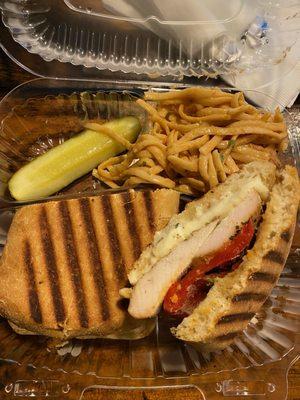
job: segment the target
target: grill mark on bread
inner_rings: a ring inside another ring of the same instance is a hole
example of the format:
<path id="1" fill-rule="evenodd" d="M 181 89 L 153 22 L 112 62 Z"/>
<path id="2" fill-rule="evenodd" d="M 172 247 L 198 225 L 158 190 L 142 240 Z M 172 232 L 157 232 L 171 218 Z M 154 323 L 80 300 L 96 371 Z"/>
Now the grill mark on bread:
<path id="1" fill-rule="evenodd" d="M 146 210 L 149 223 L 151 233 L 153 233 L 154 232 L 156 228 L 155 223 L 155 217 L 153 201 L 152 195 L 151 191 L 145 191 L 144 194 L 143 198 L 145 199 L 146 206 Z"/>
<path id="2" fill-rule="evenodd" d="M 127 225 L 129 229 L 129 233 L 132 240 L 132 245 L 134 257 L 134 261 L 138 259 L 141 253 L 141 244 L 140 239 L 138 234 L 138 230 L 137 223 L 134 211 L 134 208 L 132 204 L 133 199 L 131 197 L 130 193 L 126 192 L 125 192 L 121 194 L 122 198 L 122 202 L 123 201 L 126 219 Z"/>
<path id="3" fill-rule="evenodd" d="M 246 292 L 248 293 L 243 293 L 236 295 L 232 298 L 232 302 L 234 303 L 241 302 L 246 302 L 251 301 L 260 302 L 265 300 L 267 296 L 267 294 L 262 293 Z"/>
<path id="4" fill-rule="evenodd" d="M 282 240 L 283 240 L 287 243 L 289 242 L 292 236 L 292 234 L 290 230 L 288 229 L 284 231 L 283 231 L 280 236 Z"/>
<path id="5" fill-rule="evenodd" d="M 69 270 L 71 277 L 72 284 L 76 299 L 76 303 L 80 324 L 82 327 L 87 328 L 88 326 L 88 318 L 86 308 L 86 303 L 83 289 L 82 278 L 81 272 L 78 260 L 77 247 L 75 245 L 72 224 L 68 207 L 67 202 L 63 201 L 58 203 L 58 209 L 61 216 L 62 225 L 63 233 L 64 240 L 61 241 L 65 249 L 65 252 L 67 256 L 67 262 Z"/>
<path id="6" fill-rule="evenodd" d="M 263 257 L 263 259 L 271 261 L 278 264 L 284 264 L 285 260 L 283 255 L 281 252 L 274 250 L 269 250 Z"/>
<path id="7" fill-rule="evenodd" d="M 93 269 L 94 274 L 93 275 L 94 281 L 96 285 L 97 292 L 99 304 L 100 304 L 102 317 L 104 321 L 108 320 L 110 317 L 110 312 L 109 308 L 107 292 L 102 269 L 96 235 L 92 217 L 91 212 L 89 201 L 86 197 L 83 199 L 79 199 L 79 204 L 84 223 L 84 227 L 86 231 L 88 240 L 87 241 L 89 249 L 88 252 Z"/>
<path id="8" fill-rule="evenodd" d="M 251 280 L 258 282 L 265 282 L 272 283 L 272 285 L 275 281 L 276 283 L 277 277 L 275 274 L 264 272 L 256 272 L 251 275 L 250 275 L 248 279 Z"/>
<path id="9" fill-rule="evenodd" d="M 120 250 L 120 245 L 116 230 L 115 221 L 112 208 L 110 201 L 110 196 L 101 196 L 99 199 L 104 214 L 104 218 L 106 226 L 106 230 L 109 239 L 107 243 L 108 243 L 113 260 L 113 264 L 117 278 L 118 278 L 119 282 L 125 282 L 126 278 L 124 263 Z"/>
<path id="10" fill-rule="evenodd" d="M 245 312 L 243 313 L 238 313 L 234 314 L 226 315 L 220 318 L 217 323 L 218 325 L 230 323 L 235 322 L 243 321 L 251 319 L 251 318 L 256 314 L 252 312 L 250 313 Z"/>
<path id="11" fill-rule="evenodd" d="M 26 269 L 28 285 L 28 296 L 30 309 L 31 317 L 36 323 L 42 323 L 43 320 L 38 296 L 36 283 L 33 265 L 30 244 L 26 239 L 23 250 L 23 254 L 24 264 Z"/>
<path id="12" fill-rule="evenodd" d="M 240 330 L 238 331 L 231 332 L 223 335 L 221 335 L 214 338 L 214 339 L 218 341 L 224 341 L 231 340 L 237 336 L 238 335 L 242 333 L 242 331 Z"/>
<path id="13" fill-rule="evenodd" d="M 49 223 L 45 206 L 41 208 L 39 219 L 39 223 L 41 230 L 41 241 L 45 257 L 44 257 L 49 280 L 56 321 L 58 323 L 64 322 L 65 318 L 65 311 L 61 292 L 59 283 L 59 279 L 57 265 L 55 256 L 54 247 L 51 236 Z"/>

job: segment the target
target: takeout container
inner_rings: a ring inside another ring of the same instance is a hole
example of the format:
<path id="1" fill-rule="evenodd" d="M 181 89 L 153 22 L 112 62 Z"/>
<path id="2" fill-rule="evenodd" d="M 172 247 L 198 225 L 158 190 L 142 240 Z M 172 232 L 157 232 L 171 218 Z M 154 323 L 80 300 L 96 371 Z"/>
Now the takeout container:
<path id="1" fill-rule="evenodd" d="M 252 396 L 264 395 L 269 399 L 277 399 L 285 393 L 285 375 L 290 364 L 296 358 L 300 325 L 299 280 L 300 263 L 298 249 L 294 248 L 278 284 L 260 312 L 256 315 L 243 333 L 225 351 L 209 354 L 198 351 L 190 345 L 177 340 L 171 335 L 164 319 L 159 316 L 153 332 L 144 339 L 123 341 L 106 339 L 73 341 L 59 349 L 51 346 L 46 337 L 20 336 L 14 334 L 4 319 L 0 324 L 0 359 L 20 366 L 6 383 L 6 395 L 25 396 L 47 393 L 65 398 L 84 398 L 89 392 L 96 394 L 99 388 L 125 389 L 164 389 L 193 388 L 201 393 L 203 399 L 220 399 L 229 395 Z M 70 123 L 70 117 L 75 117 L 75 126 L 87 118 L 116 117 L 128 112 L 141 118 L 143 126 L 147 126 L 147 117 L 133 101 L 147 89 L 160 91 L 179 86 L 172 84 L 121 83 L 65 81 L 37 79 L 17 87 L 0 102 L 1 125 L 0 158 L 1 171 L 4 165 L 12 170 L 17 167 L 18 151 L 10 157 L 1 147 L 4 143 L 8 144 L 7 150 L 23 145 L 39 151 L 24 154 L 33 157 L 46 146 L 51 146 L 65 139 L 63 134 L 56 143 L 53 135 L 40 135 L 46 127 L 53 128 L 51 120 L 55 114 L 61 124 Z M 292 163 L 295 157 L 299 161 L 299 139 L 294 121 L 299 117 L 299 109 L 285 112 L 290 136 L 290 146 L 285 158 Z M 1 214 L 0 223 L 4 228 L 0 235 L 4 239 L 9 223 L 10 209 L 21 204 L 3 196 L 8 210 Z M 16 376 L 22 376 L 27 366 L 35 367 L 35 379 L 19 380 Z M 28 127 L 24 121 L 26 117 L 35 119 Z M 274 380 L 274 369 L 278 377 Z M 6 227 L 1 221 L 5 218 Z"/>
<path id="2" fill-rule="evenodd" d="M 299 18 L 297 14 L 297 1 L 291 0 L 280 1 L 266 0 L 232 0 L 224 5 L 223 0 L 201 0 L 201 8 L 197 0 L 187 0 L 183 2 L 179 0 L 166 1 L 150 0 L 64 0 L 31 1 L 1 0 L 0 5 L 4 23 L 9 29 L 15 41 L 33 54 L 37 54 L 48 62 L 54 60 L 71 63 L 76 66 L 87 67 L 84 71 L 86 77 L 94 75 L 93 69 L 162 76 L 167 75 L 176 77 L 227 74 L 246 70 L 250 71 L 260 68 L 267 68 L 282 61 L 296 44 L 299 28 Z M 32 65 L 34 70 L 45 76 L 45 71 L 39 62 Z M 82 68 L 77 68 L 77 77 L 82 80 Z M 66 75 L 66 68 L 60 67 L 60 74 Z M 27 58 L 24 62 L 26 66 L 32 62 Z M 53 76 L 50 68 L 46 75 Z M 9 53 L 14 53 L 14 49 L 8 49 Z"/>
<path id="3" fill-rule="evenodd" d="M 17 202 L 11 197 L 7 187 L 7 183 L 11 176 L 26 163 L 75 135 L 84 129 L 84 122 L 89 121 L 100 121 L 123 117 L 128 115 L 138 117 L 143 131 L 147 130 L 148 120 L 145 110 L 136 104 L 136 95 L 131 94 L 127 91 L 96 90 L 92 91 L 75 91 L 75 85 L 70 84 L 65 91 L 61 88 L 56 88 L 57 95 L 41 93 L 39 87 L 42 82 L 37 81 L 16 89 L 2 101 L 0 108 L 0 114 L 4 115 L 6 110 L 10 110 L 3 119 L 1 124 L 0 141 L 0 198 L 2 202 L 2 207 L 7 207 L 18 204 L 24 204 L 24 202 Z M 100 182 L 90 177 L 84 180 L 80 179 L 56 195 L 57 197 L 74 195 L 78 192 L 93 192 L 102 188 Z M 28 99 L 27 92 L 29 87 L 34 97 Z M 55 85 L 52 89 L 55 94 Z"/>
<path id="4" fill-rule="evenodd" d="M 180 88 L 177 84 L 167 83 L 121 83 L 97 82 L 61 81 L 36 79 L 21 85 L 10 92 L 0 103 L 1 128 L 0 139 L 0 209 L 29 203 L 33 201 L 19 202 L 12 198 L 7 187 L 8 182 L 13 173 L 34 158 L 75 135 L 82 130 L 85 122 L 89 120 L 103 120 L 131 115 L 136 117 L 140 120 L 142 133 L 148 130 L 149 122 L 147 112 L 136 103 L 136 99 L 142 96 L 145 90 L 162 91 Z M 90 179 L 80 179 L 72 184 L 68 188 L 42 200 L 60 197 L 69 197 L 77 192 L 87 192 L 103 189 L 99 181 L 91 176 Z M 297 154 L 299 147 L 297 134 L 293 131 L 290 135 L 290 149 L 285 155 L 286 161 L 292 163 L 299 158 Z M 266 95 L 257 91 L 248 90 L 244 92 L 246 96 L 255 94 L 262 100 Z M 290 130 L 294 129 L 295 116 L 286 111 L 286 115 L 289 120 Z M 232 92 L 237 91 L 224 85 L 221 89 Z M 181 84 L 182 88 L 187 86 Z"/>
<path id="5" fill-rule="evenodd" d="M 6 188 L 8 178 L 21 164 L 45 149 L 67 138 L 86 118 L 117 117 L 129 112 L 140 117 L 143 126 L 147 127 L 147 116 L 133 101 L 147 90 L 179 89 L 200 82 L 191 76 L 238 72 L 241 67 L 251 70 L 256 67 L 270 67 L 286 47 L 293 45 L 287 21 L 297 18 L 293 13 L 296 3 L 292 0 L 283 2 L 259 0 L 255 3 L 265 16 L 281 26 L 282 40 L 277 42 L 278 53 L 272 51 L 274 47 L 265 41 L 249 55 L 242 51 L 238 60 L 229 58 L 217 62 L 209 56 L 209 45 L 237 20 L 247 1 L 237 1 L 235 10 L 226 9 L 222 21 L 205 21 L 193 17 L 188 21 L 163 19 L 152 13 L 132 20 L 111 11 L 104 16 L 100 0 L 74 0 L 32 1 L 0 0 L 3 20 L 9 31 L 0 26 L 1 47 L 19 64 L 37 75 L 53 79 L 36 79 L 17 87 L 0 102 L 0 209 L 0 243 L 4 243 L 9 225 L 15 208 L 22 205 L 9 197 Z M 245 331 L 225 351 L 209 354 L 197 351 L 191 346 L 172 337 L 163 319 L 158 317 L 152 334 L 144 339 L 126 341 L 103 339 L 83 341 L 75 340 L 58 349 L 44 337 L 15 335 L 4 319 L 0 321 L 0 360 L 8 362 L 0 391 L 1 398 L 49 397 L 64 399 L 76 399 L 97 398 L 100 392 L 108 399 L 114 399 L 123 389 L 130 390 L 131 398 L 147 397 L 148 391 L 159 390 L 161 399 L 168 398 L 178 389 L 184 390 L 188 399 L 218 400 L 232 397 L 252 399 L 285 399 L 287 391 L 287 372 L 299 353 L 300 312 L 299 289 L 300 264 L 299 255 L 300 235 L 297 231 L 292 251 L 280 280 L 262 309 L 253 319 Z M 299 107 L 285 112 L 291 144 L 285 156 L 286 161 L 300 166 Z M 100 184 L 92 180 L 86 185 L 73 187 L 72 193 L 57 195 L 73 197 L 103 189 Z M 208 33 L 197 52 L 191 45 L 191 36 L 205 27 Z M 55 136 L 55 116 L 66 126 L 64 134 Z M 227 90 L 233 90 L 219 81 L 203 80 L 200 84 L 208 86 L 218 85 Z M 294 18 L 284 20 L 274 17 L 280 9 L 285 9 L 285 16 L 294 15 Z M 185 37 L 179 42 L 174 35 L 174 30 Z M 164 38 L 157 37 L 158 31 L 167 33 Z M 235 45 L 241 42 L 235 37 Z"/>

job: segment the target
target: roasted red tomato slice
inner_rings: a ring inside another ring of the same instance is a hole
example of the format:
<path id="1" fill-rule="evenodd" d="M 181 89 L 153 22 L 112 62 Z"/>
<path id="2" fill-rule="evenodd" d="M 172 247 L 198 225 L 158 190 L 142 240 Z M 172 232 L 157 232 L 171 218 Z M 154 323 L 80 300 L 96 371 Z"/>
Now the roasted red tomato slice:
<path id="1" fill-rule="evenodd" d="M 192 264 L 196 269 L 200 269 L 204 273 L 218 266 L 226 263 L 239 256 L 243 251 L 249 245 L 254 234 L 254 225 L 251 219 L 242 227 L 240 232 L 222 248 L 218 252 L 207 258 L 207 260 L 203 261 L 203 258 L 195 259 L 193 260 Z"/>
<path id="2" fill-rule="evenodd" d="M 164 310 L 170 314 L 178 316 L 183 316 L 192 312 L 192 311 L 206 296 L 212 284 L 208 276 L 203 275 L 207 272 L 219 266 L 223 265 L 239 256 L 246 247 L 248 247 L 254 234 L 254 225 L 251 219 L 243 226 L 240 232 L 221 249 L 206 260 L 200 259 L 193 260 L 193 268 L 179 281 L 174 283 L 169 289 L 165 297 L 163 305 Z"/>
<path id="3" fill-rule="evenodd" d="M 184 317 L 190 314 L 193 310 L 200 302 L 200 301 L 204 300 L 209 290 L 212 285 L 209 280 L 205 279 L 205 276 L 202 274 L 198 276 L 198 277 L 184 280 L 177 282 L 170 287 L 164 300 L 163 306 L 164 310 L 169 314 L 180 317 Z"/>

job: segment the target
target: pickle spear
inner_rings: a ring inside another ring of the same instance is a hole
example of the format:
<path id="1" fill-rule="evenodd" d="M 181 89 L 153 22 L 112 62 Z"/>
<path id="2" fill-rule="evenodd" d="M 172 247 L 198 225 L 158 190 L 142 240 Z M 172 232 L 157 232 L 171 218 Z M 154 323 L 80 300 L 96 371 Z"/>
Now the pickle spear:
<path id="1" fill-rule="evenodd" d="M 98 132 L 94 130 L 86 129 L 83 132 L 55 147 L 30 162 L 21 168 L 13 175 L 8 184 L 11 195 L 17 200 L 22 201 L 33 200 L 49 196 L 55 193 L 65 187 L 78 178 L 84 175 L 90 171 L 103 161 L 124 151 L 125 147 L 114 139 L 102 132 Z M 129 116 L 103 123 L 102 128 L 107 128 L 132 143 L 135 141 L 141 129 L 139 119 Z"/>

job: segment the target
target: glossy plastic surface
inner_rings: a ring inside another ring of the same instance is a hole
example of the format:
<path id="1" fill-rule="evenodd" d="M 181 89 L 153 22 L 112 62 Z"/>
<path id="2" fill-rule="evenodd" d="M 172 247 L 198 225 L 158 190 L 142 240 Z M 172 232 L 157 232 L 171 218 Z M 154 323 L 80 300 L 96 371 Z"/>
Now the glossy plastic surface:
<path id="1" fill-rule="evenodd" d="M 142 130 L 147 128 L 147 116 L 144 110 L 135 103 L 135 99 L 143 94 L 144 90 L 165 90 L 170 87 L 177 88 L 179 85 L 168 83 L 134 82 L 126 83 L 62 81 L 37 79 L 17 87 L 0 102 L 0 114 L 1 118 L 0 133 L 0 199 L 2 208 L 20 204 L 10 197 L 7 187 L 7 182 L 13 173 L 30 160 L 74 135 L 82 129 L 85 120 L 117 118 L 128 115 L 135 115 L 141 120 Z M 298 134 L 295 130 L 297 126 L 296 115 L 287 113 L 290 132 L 290 150 L 286 156 L 298 160 L 299 146 Z M 72 193 L 75 190 L 86 191 L 90 188 L 94 190 L 102 190 L 99 182 L 91 179 L 87 184 L 71 185 Z M 257 93 L 263 101 L 264 93 L 247 90 L 244 95 Z M 223 89 L 234 91 L 233 89 L 223 86 Z"/>
<path id="2" fill-rule="evenodd" d="M 286 373 L 289 366 L 296 356 L 299 343 L 300 321 L 300 236 L 297 230 L 293 248 L 281 278 L 260 312 L 253 318 L 245 331 L 225 351 L 209 354 L 200 352 L 184 342 L 177 341 L 170 333 L 164 320 L 158 316 L 155 331 L 146 339 L 123 341 L 109 340 L 73 341 L 59 349 L 42 337 L 16 335 L 3 319 L 0 323 L 0 359 L 9 362 L 15 374 L 5 376 L 3 384 L 3 398 L 42 396 L 54 397 L 63 394 L 64 398 L 76 399 L 97 398 L 99 390 L 112 389 L 114 393 L 125 388 L 144 390 L 175 390 L 179 388 L 187 390 L 191 399 L 201 394 L 203 399 L 215 400 L 235 396 L 249 398 L 284 399 L 286 395 Z M 40 98 L 39 102 L 57 99 L 55 114 L 64 116 L 67 109 L 71 116 L 75 109 L 80 116 L 85 117 L 91 109 L 98 113 L 106 92 L 130 90 L 131 94 L 139 95 L 148 87 L 144 84 L 126 85 L 74 82 L 64 82 L 41 80 L 36 80 L 18 88 L 7 96 L 0 105 L 0 114 L 4 125 L 14 114 L 19 127 L 25 128 L 19 117 L 32 116 L 28 107 L 32 104 L 36 117 L 40 117 L 41 126 L 45 126 L 45 114 L 40 114 L 44 107 L 35 107 L 37 101 L 29 98 Z M 294 108 L 286 115 L 290 138 L 290 148 L 286 155 L 288 162 L 295 158 L 299 163 L 299 109 Z M 11 211 L 1 212 L 0 229 L 0 241 L 4 243 L 12 215 Z M 165 90 L 164 86 L 153 87 L 150 82 L 148 86 L 155 90 Z M 27 110 L 27 114 L 20 116 L 15 110 Z M 110 94 L 107 100 L 121 96 Z M 102 93 L 98 102 L 97 95 L 89 93 Z M 120 108 L 118 100 L 115 104 L 116 109 Z M 113 398 L 111 392 L 107 393 L 108 398 Z M 102 110 L 112 109 L 106 105 Z M 51 117 L 46 113 L 46 121 Z M 74 99 L 71 103 L 66 99 Z M 16 371 L 24 371 L 21 375 Z"/>
<path id="3" fill-rule="evenodd" d="M 6 202 L 6 206 L 16 203 L 11 197 L 7 188 L 7 183 L 11 175 L 31 160 L 44 153 L 48 150 L 70 138 L 83 129 L 84 120 L 108 120 L 125 116 L 134 116 L 139 119 L 143 130 L 147 130 L 147 117 L 145 111 L 134 102 L 136 98 L 132 94 L 120 91 L 102 91 L 63 93 L 56 95 L 39 96 L 25 100 L 26 87 L 21 87 L 5 98 L 1 104 L 3 113 L 5 109 L 11 109 L 1 122 L 0 137 L 0 197 Z M 68 188 L 71 193 L 93 190 L 102 190 L 101 185 L 91 177 L 83 182 L 79 180 Z"/>
<path id="4" fill-rule="evenodd" d="M 64 0 L 65 4 L 71 9 L 78 12 L 95 15 L 95 16 L 128 21 L 138 23 L 146 23 L 150 20 L 154 20 L 162 24 L 172 25 L 176 24 L 187 25 L 192 24 L 227 23 L 238 18 L 245 4 L 245 0 L 232 0 L 226 7 L 222 7 L 222 0 L 203 0 L 200 7 L 196 0 L 188 0 L 184 3 L 184 7 L 175 0 L 172 8 L 170 3 L 166 1 L 146 0 L 142 3 L 138 0 Z"/>
<path id="5" fill-rule="evenodd" d="M 190 399 L 216 400 L 225 399 L 231 396 L 235 398 L 285 400 L 287 393 L 287 373 L 291 364 L 297 357 L 297 345 L 299 338 L 299 254 L 296 258 L 292 255 L 282 276 L 268 301 L 256 318 L 259 322 L 253 320 L 241 336 L 225 351 L 213 354 L 200 354 L 188 345 L 175 341 L 166 330 L 162 321 L 158 321 L 156 332 L 145 339 L 134 341 L 110 341 L 106 340 L 88 341 L 75 341 L 58 350 L 50 346 L 44 338 L 16 336 L 3 320 L 0 324 L 0 359 L 7 362 L 7 373 L 0 378 L 1 384 L 0 390 L 1 398 L 6 399 L 25 397 L 77 399 L 114 399 L 122 394 L 122 390 L 131 390 L 131 399 L 140 399 L 142 394 L 146 396 L 154 390 L 159 392 L 160 399 L 169 399 L 170 394 L 180 389 Z"/>
<path id="6" fill-rule="evenodd" d="M 74 400 L 97 400 L 101 399 L 112 400 L 124 398 L 124 389 L 128 398 L 135 400 L 157 398 L 161 400 L 168 400 L 172 397 L 181 398 L 187 398 L 191 400 L 207 400 L 234 399 L 257 400 L 261 399 L 272 400 L 285 400 L 287 396 L 287 374 L 290 367 L 297 359 L 296 352 L 293 351 L 281 361 L 257 368 L 253 367 L 246 370 L 239 370 L 211 375 L 191 376 L 181 384 L 174 382 L 152 382 L 132 388 L 128 384 L 122 387 L 110 386 L 107 380 L 96 378 L 92 375 L 86 376 L 81 376 L 77 374 L 66 374 L 59 372 L 53 372 L 46 369 L 37 369 L 33 367 L 26 367 L 4 363 L 2 367 L 3 375 L 0 379 L 1 386 L 0 391 L 1 398 L 5 399 L 28 398 L 44 398 L 46 394 L 48 398 Z"/>
<path id="7" fill-rule="evenodd" d="M 222 0 L 206 1 L 204 6 L 200 9 L 194 0 L 189 0 L 170 7 L 167 2 L 157 3 L 154 13 L 152 1 L 143 2 L 143 7 L 135 1 L 65 0 L 51 0 L 40 2 L 29 0 L 1 0 L 2 18 L 16 42 L 32 53 L 40 56 L 47 62 L 55 60 L 96 69 L 161 76 L 167 75 L 179 77 L 183 75 L 190 76 L 227 74 L 245 70 L 270 67 L 275 63 L 281 62 L 297 41 L 299 27 L 298 6 L 296 2 L 290 1 L 277 3 L 264 0 L 243 1 L 235 0 L 225 7 L 221 7 Z M 49 72 L 48 76 L 60 76 L 61 68 L 56 72 Z M 86 68 L 83 72 L 87 77 L 94 72 Z M 17 53 L 16 60 L 21 57 Z"/>

